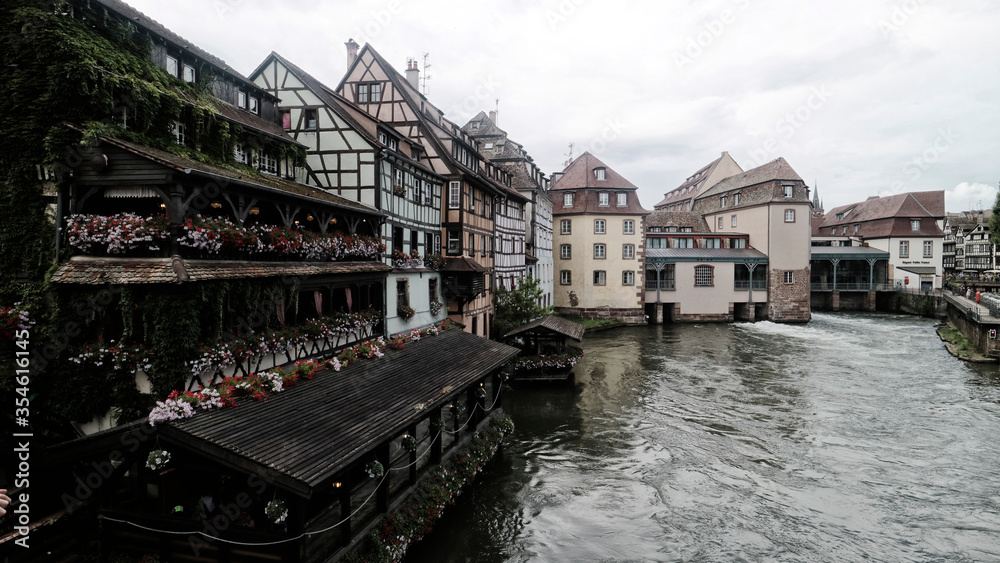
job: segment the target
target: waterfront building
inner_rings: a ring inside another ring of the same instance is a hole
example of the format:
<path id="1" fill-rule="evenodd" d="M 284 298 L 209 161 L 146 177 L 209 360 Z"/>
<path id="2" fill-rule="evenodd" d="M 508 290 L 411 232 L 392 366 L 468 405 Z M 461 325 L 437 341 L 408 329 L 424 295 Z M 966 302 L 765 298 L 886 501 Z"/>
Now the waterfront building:
<path id="1" fill-rule="evenodd" d="M 911 192 L 884 197 L 873 196 L 864 201 L 834 208 L 820 220 L 813 231 L 825 236 L 851 242 L 852 245 L 866 245 L 889 253 L 888 281 L 899 288 L 916 288 L 924 292 L 941 288 L 943 279 L 943 254 L 945 211 L 944 191 L 937 191 Z M 977 245 L 972 248 L 978 258 L 981 250 L 984 265 L 991 262 L 993 253 L 987 237 L 967 242 L 965 261 L 968 268 L 970 243 Z"/>
<path id="2" fill-rule="evenodd" d="M 988 209 L 946 214 L 944 230 L 945 235 L 942 246 L 942 268 L 945 275 L 961 275 L 979 277 L 987 273 L 994 273 L 1000 263 L 997 247 L 990 242 L 989 222 L 993 211 Z M 983 247 L 988 244 L 989 248 Z"/>
<path id="3" fill-rule="evenodd" d="M 554 203 L 553 218 L 555 229 L 553 246 L 558 252 L 555 262 L 558 275 L 554 304 L 559 313 L 572 316 L 617 319 L 629 324 L 645 323 L 643 280 L 644 219 L 650 212 L 642 208 L 636 193 L 637 187 L 588 151 L 570 163 L 552 185 L 550 193 Z"/>
<path id="4" fill-rule="evenodd" d="M 553 259 L 552 244 L 553 236 L 552 203 L 548 196 L 549 181 L 521 144 L 509 139 L 506 131 L 497 126 L 495 110 L 488 114 L 482 111 L 463 126 L 463 131 L 478 142 L 480 151 L 490 161 L 500 166 L 510 175 L 512 188 L 523 194 L 527 200 L 525 207 L 525 251 L 526 273 L 538 281 L 542 294 L 538 306 L 551 306 L 553 290 Z"/>
<path id="5" fill-rule="evenodd" d="M 405 79 L 368 43 L 361 50 L 353 40 L 348 42 L 349 67 L 335 92 L 394 130 L 402 138 L 408 139 L 421 148 L 418 161 L 444 178 L 446 183 L 442 214 L 443 288 L 448 306 L 448 316 L 474 334 L 488 337 L 493 311 L 492 299 L 496 276 L 513 277 L 524 271 L 523 252 L 524 244 L 523 209 L 526 198 L 510 187 L 510 175 L 483 158 L 472 138 L 420 93 L 418 86 L 419 70 L 415 61 L 408 62 Z M 503 202 L 499 231 L 507 243 L 496 248 L 498 202 Z"/>
<path id="6" fill-rule="evenodd" d="M 724 178 L 694 196 L 690 211 L 667 211 L 667 207 L 650 215 L 646 225 L 646 310 L 659 321 L 721 321 L 767 319 L 777 322 L 807 322 L 810 317 L 810 203 L 808 189 L 800 177 L 782 157 L 762 166 Z"/>
<path id="7" fill-rule="evenodd" d="M 729 177 L 743 172 L 742 168 L 734 160 L 727 151 L 723 151 L 720 157 L 701 168 L 685 180 L 681 185 L 666 193 L 661 201 L 654 206 L 654 210 L 673 211 L 691 211 L 696 197 L 722 180 Z"/>
<path id="8" fill-rule="evenodd" d="M 421 145 L 359 109 L 308 73 L 273 51 L 249 77 L 262 89 L 283 101 L 279 113 L 283 128 L 307 149 L 305 182 L 331 193 L 375 207 L 387 215 L 381 226 L 381 238 L 386 247 L 384 261 L 393 267 L 386 288 L 386 332 L 391 335 L 432 324 L 446 316 L 442 302 L 440 273 L 435 269 L 440 260 L 442 190 L 444 179 L 419 160 L 423 149 Z"/>

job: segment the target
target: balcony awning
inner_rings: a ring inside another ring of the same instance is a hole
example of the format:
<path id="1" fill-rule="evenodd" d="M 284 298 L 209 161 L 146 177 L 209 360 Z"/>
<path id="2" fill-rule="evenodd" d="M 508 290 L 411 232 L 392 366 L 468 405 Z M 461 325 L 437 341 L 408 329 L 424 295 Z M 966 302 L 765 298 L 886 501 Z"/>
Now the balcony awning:
<path id="1" fill-rule="evenodd" d="M 934 276 L 937 272 L 936 267 L 932 266 L 896 266 L 897 269 L 909 272 L 918 275 L 922 277 L 927 277 Z"/>

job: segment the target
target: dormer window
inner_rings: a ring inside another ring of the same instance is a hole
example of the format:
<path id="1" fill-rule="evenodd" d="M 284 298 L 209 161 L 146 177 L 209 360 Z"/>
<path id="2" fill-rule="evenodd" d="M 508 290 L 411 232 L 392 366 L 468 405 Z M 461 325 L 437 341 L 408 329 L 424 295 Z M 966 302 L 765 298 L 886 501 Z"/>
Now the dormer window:
<path id="1" fill-rule="evenodd" d="M 485 145 L 485 149 L 489 150 L 494 148 L 494 144 L 492 143 L 486 143 Z"/>
<path id="2" fill-rule="evenodd" d="M 170 75 L 176 77 L 178 76 L 179 62 L 177 58 L 168 55 L 166 58 L 166 72 Z"/>
<path id="3" fill-rule="evenodd" d="M 241 90 L 238 93 L 238 101 L 237 106 L 242 109 L 247 109 L 247 93 Z"/>
<path id="4" fill-rule="evenodd" d="M 738 191 L 737 193 L 733 194 L 733 204 L 734 206 L 739 204 L 741 195 Z"/>
<path id="5" fill-rule="evenodd" d="M 793 185 L 788 184 L 790 185 L 783 185 L 783 190 L 784 196 L 785 198 L 789 198 L 793 197 Z"/>
<path id="6" fill-rule="evenodd" d="M 471 129 L 475 129 L 473 130 L 479 129 L 479 122 L 472 122 L 471 125 Z"/>
<path id="7" fill-rule="evenodd" d="M 259 99 L 256 97 L 249 97 L 249 111 L 254 114 L 259 114 Z"/>
<path id="8" fill-rule="evenodd" d="M 599 167 L 594 169 L 596 180 L 601 181 L 606 181 L 606 168 L 602 167 Z"/>
<path id="9" fill-rule="evenodd" d="M 572 193 L 567 193 L 565 194 L 564 195 L 564 204 L 563 202 L 564 207 L 573 207 L 574 203 L 574 194 Z"/>
<path id="10" fill-rule="evenodd" d="M 176 143 L 180 145 L 186 145 L 186 126 L 182 123 L 178 121 L 171 122 L 171 131 L 175 138 Z"/>
<path id="11" fill-rule="evenodd" d="M 599 192 L 599 206 L 606 207 L 604 206 L 609 206 L 609 194 L 605 192 L 601 192 L 600 194 Z"/>
<path id="12" fill-rule="evenodd" d="M 727 197 L 725 196 L 721 196 L 720 199 L 720 205 L 722 208 L 726 207 L 727 199 Z"/>
<path id="13" fill-rule="evenodd" d="M 247 155 L 245 151 L 244 147 L 242 143 L 236 143 L 234 147 L 234 158 L 236 162 L 244 164 L 248 163 Z"/>
<path id="14" fill-rule="evenodd" d="M 625 193 L 618 193 L 617 196 L 617 206 L 620 207 L 626 207 L 627 205 L 627 194 Z"/>
<path id="15" fill-rule="evenodd" d="M 183 74 L 182 79 L 186 82 L 192 83 L 196 81 L 196 75 L 195 68 L 192 66 L 184 63 L 183 68 Z"/>
<path id="16" fill-rule="evenodd" d="M 920 224 L 921 224 L 920 220 L 911 220 L 910 222 L 912 231 L 919 231 L 920 229 Z"/>

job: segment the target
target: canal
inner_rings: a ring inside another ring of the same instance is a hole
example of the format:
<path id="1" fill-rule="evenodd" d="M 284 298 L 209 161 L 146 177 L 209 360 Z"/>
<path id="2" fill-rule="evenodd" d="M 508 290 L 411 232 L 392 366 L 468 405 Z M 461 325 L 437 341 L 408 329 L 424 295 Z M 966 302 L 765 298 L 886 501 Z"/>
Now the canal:
<path id="1" fill-rule="evenodd" d="M 808 325 L 750 324 L 673 325 L 621 329 L 590 335 L 585 339 L 586 357 L 576 368 L 576 385 L 542 387 L 518 385 L 504 394 L 505 408 L 517 425 L 514 442 L 450 508 L 427 539 L 411 548 L 405 563 L 561 561 L 1000 561 L 1000 379 L 996 365 L 967 365 L 949 356 L 936 335 L 933 320 L 906 316 L 819 313 Z"/>

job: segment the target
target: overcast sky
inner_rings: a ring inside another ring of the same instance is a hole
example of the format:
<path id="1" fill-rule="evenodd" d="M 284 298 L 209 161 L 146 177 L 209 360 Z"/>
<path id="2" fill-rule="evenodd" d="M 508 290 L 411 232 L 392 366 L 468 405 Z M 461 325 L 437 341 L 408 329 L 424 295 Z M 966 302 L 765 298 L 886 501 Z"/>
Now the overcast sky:
<path id="1" fill-rule="evenodd" d="M 247 75 L 274 49 L 330 86 L 336 86 L 346 69 L 346 39 L 370 44 L 402 73 L 408 57 L 429 58 L 428 98 L 460 126 L 479 111 L 499 108 L 499 125 L 524 146 L 547 175 L 562 169 L 571 148 L 575 157 L 589 150 L 636 185 L 647 210 L 697 170 L 727 150 L 745 170 L 783 155 L 809 186 L 817 186 L 826 210 L 873 196 L 924 190 L 945 190 L 948 212 L 992 206 L 1000 179 L 1000 3 L 989 0 L 808 1 L 778 0 L 653 1 L 551 0 L 460 1 L 346 0 L 126 0 L 136 8 Z"/>

